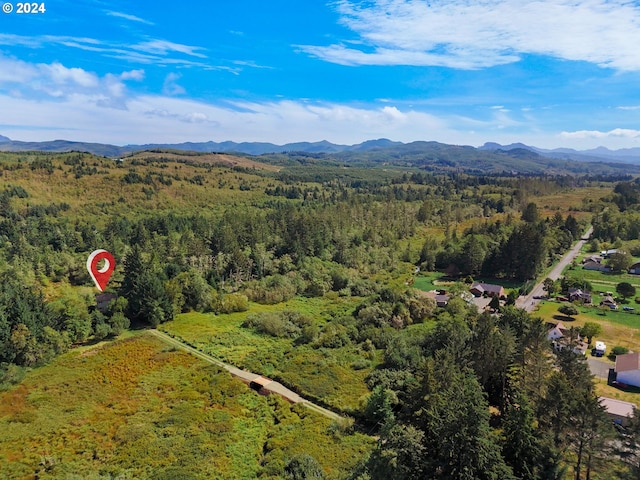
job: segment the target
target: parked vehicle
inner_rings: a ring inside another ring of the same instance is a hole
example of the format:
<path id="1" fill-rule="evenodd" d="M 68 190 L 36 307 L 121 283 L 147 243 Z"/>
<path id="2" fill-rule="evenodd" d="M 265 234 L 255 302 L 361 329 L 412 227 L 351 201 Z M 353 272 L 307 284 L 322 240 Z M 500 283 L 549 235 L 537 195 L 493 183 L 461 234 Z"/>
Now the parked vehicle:
<path id="1" fill-rule="evenodd" d="M 600 357 L 604 356 L 604 355 L 606 351 L 606 345 L 604 342 L 600 341 L 596 341 L 595 346 L 595 347 L 592 352 L 593 355 L 596 356 Z"/>

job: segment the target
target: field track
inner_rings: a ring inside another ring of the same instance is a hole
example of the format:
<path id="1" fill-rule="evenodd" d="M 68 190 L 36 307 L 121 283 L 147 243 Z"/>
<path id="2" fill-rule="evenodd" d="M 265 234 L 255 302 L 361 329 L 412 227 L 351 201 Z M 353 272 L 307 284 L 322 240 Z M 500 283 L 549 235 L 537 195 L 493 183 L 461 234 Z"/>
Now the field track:
<path id="1" fill-rule="evenodd" d="M 165 342 L 175 347 L 182 349 L 195 356 L 207 362 L 218 366 L 228 371 L 232 376 L 236 377 L 249 384 L 258 380 L 265 391 L 279 395 L 292 403 L 299 403 L 312 410 L 334 420 L 341 420 L 343 417 L 302 397 L 279 383 L 266 378 L 254 373 L 239 369 L 236 367 L 229 365 L 174 338 L 163 332 L 156 330 L 149 330 L 148 332 Z"/>

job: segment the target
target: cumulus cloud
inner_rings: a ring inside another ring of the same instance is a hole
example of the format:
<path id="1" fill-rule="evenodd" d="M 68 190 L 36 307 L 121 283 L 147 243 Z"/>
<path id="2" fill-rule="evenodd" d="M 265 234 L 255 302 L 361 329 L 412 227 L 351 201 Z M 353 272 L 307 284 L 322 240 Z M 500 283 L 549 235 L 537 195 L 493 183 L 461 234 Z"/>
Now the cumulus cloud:
<path id="1" fill-rule="evenodd" d="M 310 45 L 298 46 L 302 51 L 327 61 L 347 65 L 394 65 L 441 66 L 463 69 L 474 69 L 515 62 L 524 54 L 547 55 L 563 59 L 584 61 L 621 70 L 640 70 L 640 4 L 623 0 L 485 0 L 478 3 L 465 0 L 397 0 L 353 1 L 341 0 L 336 4 L 342 23 L 357 35 L 356 41 L 347 41 L 326 46 Z"/>
<path id="2" fill-rule="evenodd" d="M 78 95 L 87 95 L 104 106 L 108 105 L 118 108 L 124 108 L 124 103 L 127 91 L 125 82 L 130 80 L 137 81 L 144 79 L 144 70 L 138 70 L 126 71 L 120 74 L 107 74 L 101 77 L 94 73 L 77 67 L 68 67 L 59 62 L 33 64 L 17 59 L 0 55 L 0 90 L 6 90 L 16 97 L 32 97 L 38 100 L 42 100 L 51 97 L 58 99 Z"/>
<path id="3" fill-rule="evenodd" d="M 613 137 L 614 138 L 622 138 L 633 139 L 640 138 L 640 130 L 618 128 L 605 132 L 594 130 L 583 130 L 571 132 L 563 132 L 559 135 L 563 138 L 572 139 L 604 139 Z"/>

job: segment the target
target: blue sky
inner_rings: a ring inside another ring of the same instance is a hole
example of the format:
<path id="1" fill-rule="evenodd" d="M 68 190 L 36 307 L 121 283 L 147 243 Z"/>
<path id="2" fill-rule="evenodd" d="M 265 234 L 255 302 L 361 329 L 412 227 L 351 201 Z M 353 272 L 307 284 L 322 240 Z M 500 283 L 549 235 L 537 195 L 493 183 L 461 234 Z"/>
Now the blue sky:
<path id="1" fill-rule="evenodd" d="M 478 146 L 487 141 L 521 142 L 545 148 L 566 147 L 585 149 L 602 145 L 614 149 L 640 146 L 640 2 L 619 0 L 445 0 L 323 1 L 247 0 L 199 2 L 61 0 L 44 2 L 45 13 L 18 14 L 16 1 L 12 12 L 0 14 L 0 134 L 17 140 L 36 141 L 63 139 L 117 144 L 196 141 L 263 141 L 277 143 L 326 140 L 350 144 L 383 137 L 398 141 L 429 140 Z"/>

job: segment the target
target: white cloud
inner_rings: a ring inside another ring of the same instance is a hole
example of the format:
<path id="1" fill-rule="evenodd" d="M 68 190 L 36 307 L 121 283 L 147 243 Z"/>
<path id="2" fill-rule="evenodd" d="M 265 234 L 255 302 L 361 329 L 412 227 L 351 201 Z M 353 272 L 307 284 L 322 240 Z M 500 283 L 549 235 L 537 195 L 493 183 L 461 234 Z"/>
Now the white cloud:
<path id="1" fill-rule="evenodd" d="M 635 139 L 640 138 L 640 130 L 618 128 L 605 132 L 594 130 L 583 130 L 571 132 L 561 132 L 560 137 L 568 139 L 595 139 L 620 138 Z"/>
<path id="2" fill-rule="evenodd" d="M 135 44 L 131 46 L 131 50 L 145 52 L 156 55 L 164 56 L 176 52 L 199 58 L 205 58 L 207 56 L 197 51 L 204 48 L 194 46 L 190 46 L 176 43 L 164 40 L 155 39 Z"/>
<path id="3" fill-rule="evenodd" d="M 0 55 L 0 90 L 8 91 L 13 97 L 32 97 L 38 100 L 42 100 L 51 97 L 59 99 L 80 94 L 89 96 L 102 104 L 118 108 L 124 108 L 124 100 L 127 94 L 125 82 L 130 80 L 139 81 L 144 78 L 144 70 L 138 70 L 126 71 L 120 74 L 108 74 L 102 77 L 96 74 L 77 67 L 70 68 L 58 62 L 47 64 L 32 64 L 16 59 Z"/>
<path id="4" fill-rule="evenodd" d="M 163 93 L 170 96 L 177 95 L 181 95 L 187 93 L 184 87 L 180 86 L 177 82 L 182 76 L 173 72 L 168 74 L 165 78 L 163 85 Z"/>
<path id="5" fill-rule="evenodd" d="M 130 80 L 141 81 L 143 80 L 145 76 L 145 72 L 141 69 L 136 69 L 138 70 L 133 70 L 125 72 L 123 72 L 119 77 L 123 80 Z"/>
<path id="6" fill-rule="evenodd" d="M 47 48 L 53 46 L 62 46 L 101 54 L 107 57 L 122 59 L 130 62 L 137 63 L 160 65 L 176 65 L 188 67 L 195 66 L 210 69 L 224 69 L 235 70 L 230 67 L 220 67 L 212 66 L 202 60 L 208 57 L 202 52 L 205 48 L 181 44 L 160 39 L 153 39 L 137 43 L 124 43 L 120 41 L 111 41 L 82 37 L 44 35 L 40 36 L 26 36 L 11 34 L 0 34 L 0 45 L 17 46 L 22 46 L 30 48 Z"/>
<path id="7" fill-rule="evenodd" d="M 342 0 L 336 5 L 343 24 L 358 35 L 358 41 L 324 46 L 310 45 L 298 46 L 301 50 L 327 61 L 347 65 L 393 65 L 444 66 L 463 69 L 475 69 L 517 61 L 524 54 L 546 55 L 569 60 L 581 60 L 620 70 L 640 70 L 640 4 L 623 0 L 487 0 L 476 2 L 465 0 L 384 0 L 355 2 Z"/>
<path id="8" fill-rule="evenodd" d="M 104 102 L 108 97 L 96 93 L 69 95 L 61 99 L 37 100 L 0 95 L 0 108 L 3 112 L 3 134 L 19 140 L 43 140 L 57 138 L 118 144 L 137 143 L 158 143 L 213 140 L 256 141 L 283 143 L 306 140 L 311 141 L 326 139 L 338 143 L 355 143 L 369 139 L 384 137 L 407 141 L 429 138 L 455 142 L 456 132 L 445 120 L 423 112 L 401 110 L 396 107 L 359 107 L 337 104 L 312 104 L 294 101 L 260 103 L 248 102 L 231 102 L 223 106 L 176 97 L 143 95 L 123 99 L 126 108 L 116 108 Z"/>
<path id="9" fill-rule="evenodd" d="M 58 62 L 48 65 L 41 64 L 40 68 L 47 77 L 57 84 L 70 84 L 76 86 L 88 88 L 96 87 L 99 82 L 98 77 L 94 74 L 86 71 L 80 68 L 68 68 Z"/>
<path id="10" fill-rule="evenodd" d="M 154 25 L 154 23 L 148 20 L 146 20 L 136 16 L 120 12 L 114 11 L 106 11 L 107 15 L 125 19 L 131 21 L 137 22 L 149 25 Z"/>

